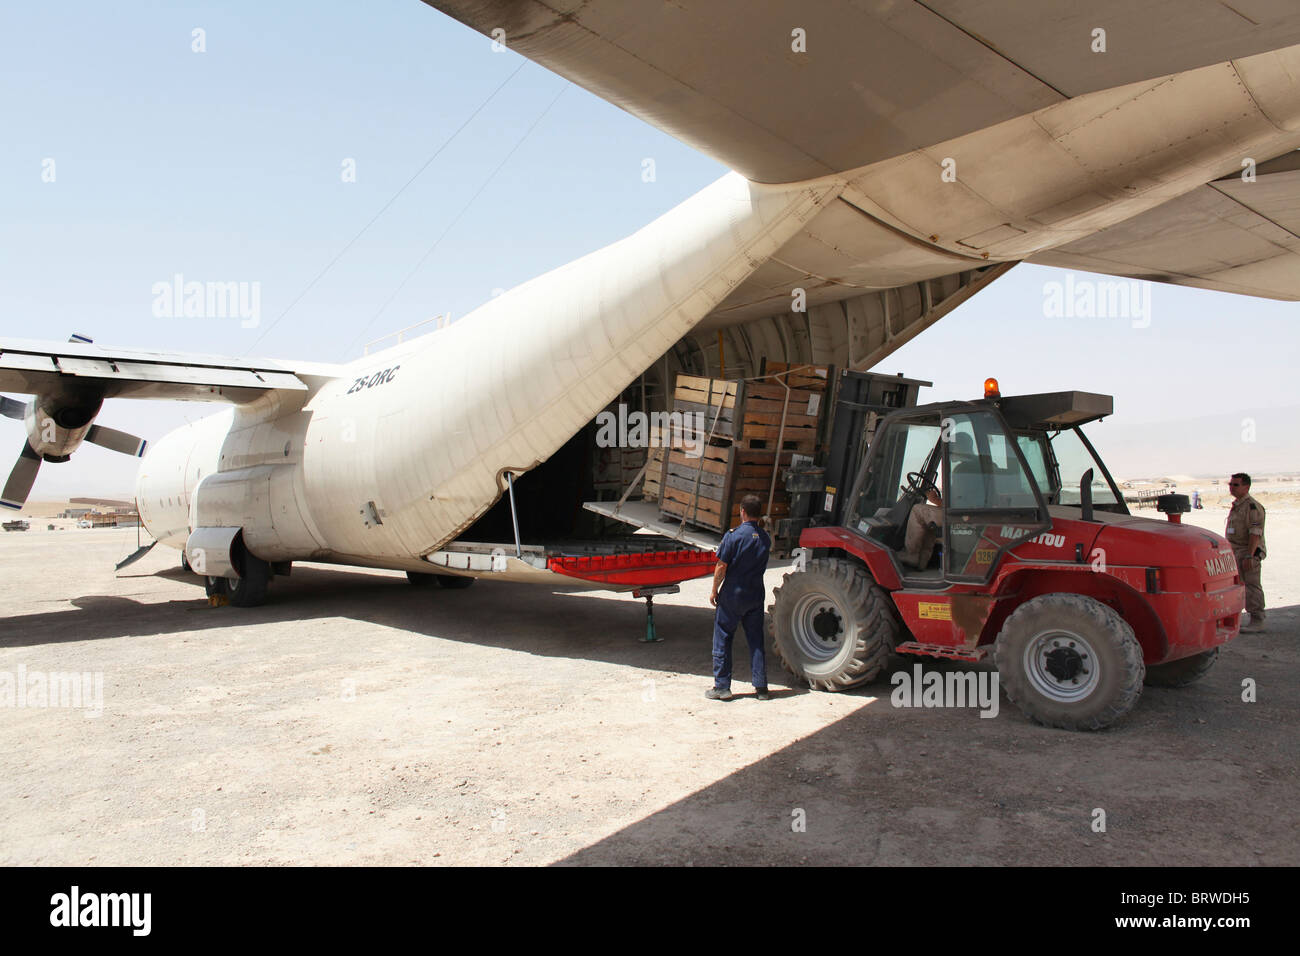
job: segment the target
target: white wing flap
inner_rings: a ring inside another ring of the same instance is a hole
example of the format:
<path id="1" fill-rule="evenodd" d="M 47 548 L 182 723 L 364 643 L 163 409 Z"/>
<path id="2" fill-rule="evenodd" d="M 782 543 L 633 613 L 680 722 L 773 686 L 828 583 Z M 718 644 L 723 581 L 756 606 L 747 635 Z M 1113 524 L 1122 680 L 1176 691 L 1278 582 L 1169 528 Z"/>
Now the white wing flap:
<path id="1" fill-rule="evenodd" d="M 99 385 L 105 397 L 190 400 L 247 403 L 270 391 L 304 392 L 310 389 L 313 380 L 334 378 L 344 373 L 340 367 L 311 363 L 292 364 L 270 360 L 105 348 L 91 344 L 0 340 L 0 391 L 34 394 L 51 394 L 73 383 Z"/>

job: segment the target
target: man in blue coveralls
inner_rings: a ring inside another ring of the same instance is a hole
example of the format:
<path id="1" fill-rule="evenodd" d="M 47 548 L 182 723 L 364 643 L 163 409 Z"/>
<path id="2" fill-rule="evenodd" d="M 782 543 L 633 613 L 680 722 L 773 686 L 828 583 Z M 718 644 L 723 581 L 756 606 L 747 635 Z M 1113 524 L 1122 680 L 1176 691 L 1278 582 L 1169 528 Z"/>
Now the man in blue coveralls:
<path id="1" fill-rule="evenodd" d="M 758 700 L 769 700 L 765 664 L 763 608 L 766 592 L 763 579 L 769 557 L 770 537 L 759 526 L 762 504 L 758 496 L 750 494 L 741 501 L 742 524 L 725 535 L 719 549 L 710 601 L 716 608 L 713 638 L 713 661 L 714 687 L 706 692 L 706 698 L 725 701 L 731 699 L 732 645 L 737 626 L 742 624 L 751 655 L 751 677 Z"/>

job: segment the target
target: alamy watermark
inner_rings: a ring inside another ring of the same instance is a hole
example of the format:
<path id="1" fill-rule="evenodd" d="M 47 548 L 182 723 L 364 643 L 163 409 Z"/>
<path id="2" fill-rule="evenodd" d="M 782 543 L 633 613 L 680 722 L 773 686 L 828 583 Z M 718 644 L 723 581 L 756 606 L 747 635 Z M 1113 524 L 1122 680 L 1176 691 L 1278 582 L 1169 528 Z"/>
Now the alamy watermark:
<path id="1" fill-rule="evenodd" d="M 890 681 L 894 688 L 891 694 L 891 704 L 897 708 L 958 708 L 979 707 L 981 718 L 997 717 L 1000 708 L 999 687 L 999 675 L 994 671 L 935 671 L 925 672 L 921 664 L 916 663 L 911 672 L 897 671 L 891 675 Z"/>
<path id="2" fill-rule="evenodd" d="M 54 707 L 83 709 L 85 718 L 98 718 L 103 714 L 103 672 L 69 672 L 30 670 L 24 664 L 19 664 L 16 672 L 0 671 L 0 707 L 29 708 L 45 708 Z"/>
<path id="3" fill-rule="evenodd" d="M 68 893 L 56 893 L 50 897 L 51 910 L 49 920 L 51 926 L 72 928 L 81 927 L 111 927 L 130 928 L 134 937 L 148 936 L 151 931 L 151 893 L 130 892 L 110 893 L 83 892 L 79 886 L 73 884 Z"/>
<path id="4" fill-rule="evenodd" d="M 153 316 L 160 318 L 202 318 L 217 319 L 238 318 L 242 328 L 254 328 L 260 323 L 260 282 L 237 281 L 217 282 L 186 281 L 182 274 L 177 273 L 168 281 L 155 282 L 151 287 Z"/>
<path id="5" fill-rule="evenodd" d="M 1133 328 L 1147 328 L 1152 324 L 1151 283 L 1132 279 L 1097 279 L 1077 276 L 1067 272 L 1064 282 L 1052 280 L 1043 284 L 1043 314 L 1046 318 L 1129 319 Z"/>
<path id="6" fill-rule="evenodd" d="M 704 412 L 659 411 L 650 413 L 629 409 L 625 403 L 619 403 L 617 413 L 607 410 L 598 413 L 595 420 L 598 427 L 596 445 L 602 448 L 680 448 L 692 458 L 702 456 L 707 434 Z"/>

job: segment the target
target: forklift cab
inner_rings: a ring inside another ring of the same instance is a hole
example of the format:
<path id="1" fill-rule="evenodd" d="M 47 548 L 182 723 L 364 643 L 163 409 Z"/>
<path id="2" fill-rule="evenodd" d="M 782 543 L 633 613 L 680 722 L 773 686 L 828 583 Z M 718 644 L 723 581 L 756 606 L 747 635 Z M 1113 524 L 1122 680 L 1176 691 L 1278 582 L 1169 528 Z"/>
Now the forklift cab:
<path id="1" fill-rule="evenodd" d="M 849 503 L 848 527 L 888 548 L 901 579 L 910 586 L 937 586 L 959 582 L 982 582 L 988 579 L 1004 551 L 1052 527 L 1046 501 L 1014 433 L 995 407 L 973 403 L 946 403 L 888 418 L 877 432 Z M 923 566 L 910 565 L 905 548 L 910 523 L 918 506 L 938 498 L 942 519 L 937 528 L 937 547 Z"/>

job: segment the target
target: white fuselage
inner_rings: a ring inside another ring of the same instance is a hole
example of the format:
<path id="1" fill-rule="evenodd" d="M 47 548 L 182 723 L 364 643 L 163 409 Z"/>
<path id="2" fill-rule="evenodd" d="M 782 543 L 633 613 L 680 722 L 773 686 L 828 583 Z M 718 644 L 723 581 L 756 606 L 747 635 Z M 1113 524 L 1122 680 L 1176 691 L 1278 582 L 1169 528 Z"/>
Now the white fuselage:
<path id="1" fill-rule="evenodd" d="M 912 154 L 805 183 L 769 187 L 730 173 L 631 236 L 519 286 L 437 332 L 353 362 L 340 378 L 314 377 L 307 391 L 269 390 L 262 398 L 174 432 L 155 444 L 141 467 L 137 493 L 142 520 L 156 538 L 179 548 L 196 528 L 242 529 L 244 543 L 254 555 L 273 562 L 303 558 L 409 569 L 471 525 L 505 492 L 506 473 L 523 474 L 545 461 L 732 294 L 751 296 L 735 307 L 777 316 L 789 309 L 792 291 L 888 289 L 996 261 L 1022 259 L 1137 216 L 1241 166 L 1242 157 L 1272 157 L 1300 145 L 1300 46 L 1079 97 Z M 839 316 L 792 315 L 769 354 L 789 362 L 800 340 L 814 342 L 810 355 L 830 354 L 818 343 L 845 327 L 836 354 L 814 360 L 851 365 L 873 328 L 854 323 L 859 311 L 846 307 Z M 883 355 L 906 338 L 891 336 L 872 354 Z M 943 165 L 954 156 L 960 172 L 946 178 Z M 751 364 L 765 350 L 749 346 Z"/>
<path id="2" fill-rule="evenodd" d="M 502 495 L 507 471 L 520 475 L 545 461 L 810 219 L 842 184 L 830 180 L 784 187 L 755 185 L 731 173 L 628 238 L 505 293 L 442 330 L 351 363 L 345 377 L 326 381 L 290 404 L 280 391 L 173 432 L 156 443 L 142 464 L 136 491 L 143 523 L 156 538 L 179 549 L 195 527 L 242 527 L 245 546 L 264 561 L 311 559 L 399 568 L 419 567 L 420 557 L 456 537 Z"/>

